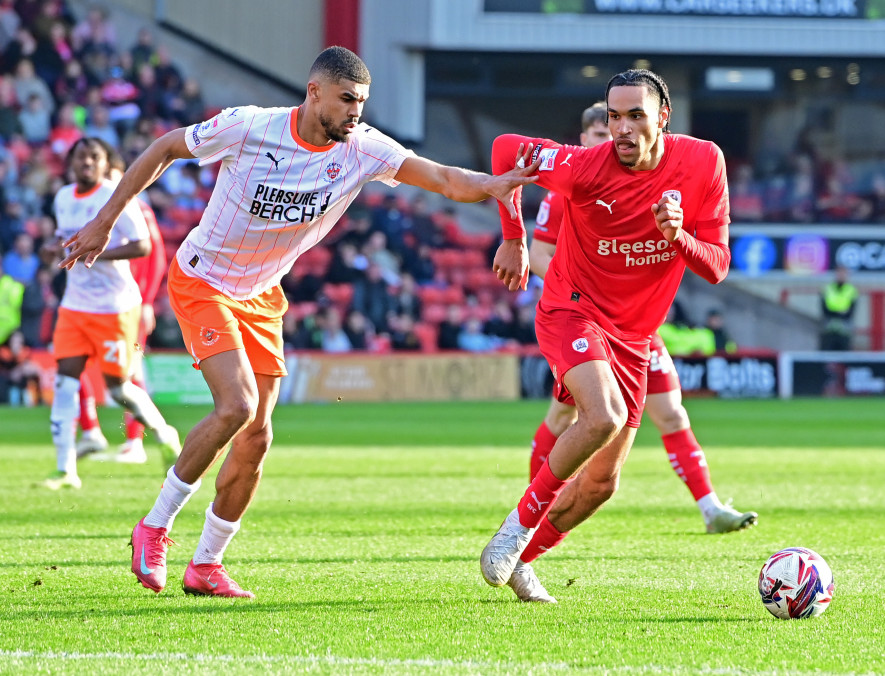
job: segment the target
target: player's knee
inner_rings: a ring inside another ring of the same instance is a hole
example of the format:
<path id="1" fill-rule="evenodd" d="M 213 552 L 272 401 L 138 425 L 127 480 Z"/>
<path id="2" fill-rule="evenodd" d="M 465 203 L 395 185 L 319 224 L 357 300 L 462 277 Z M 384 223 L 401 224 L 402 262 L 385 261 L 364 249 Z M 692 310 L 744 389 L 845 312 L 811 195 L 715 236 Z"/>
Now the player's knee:
<path id="1" fill-rule="evenodd" d="M 257 406 L 247 398 L 241 397 L 223 399 L 222 401 L 216 402 L 215 413 L 225 426 L 231 429 L 240 430 L 247 426 L 254 421 L 257 411 Z"/>
<path id="2" fill-rule="evenodd" d="M 613 412 L 608 413 L 610 414 L 594 416 L 588 420 L 589 416 L 579 417 L 575 425 L 579 425 L 583 436 L 594 447 L 593 450 L 606 444 L 617 435 L 626 423 L 626 415 L 620 416 Z"/>

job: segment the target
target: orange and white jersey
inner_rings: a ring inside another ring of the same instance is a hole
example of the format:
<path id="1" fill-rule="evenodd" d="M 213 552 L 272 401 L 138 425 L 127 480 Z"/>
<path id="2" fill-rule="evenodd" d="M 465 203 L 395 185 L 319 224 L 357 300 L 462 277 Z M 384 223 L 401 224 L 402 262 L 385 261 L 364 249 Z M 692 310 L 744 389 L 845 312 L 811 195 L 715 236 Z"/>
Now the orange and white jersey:
<path id="1" fill-rule="evenodd" d="M 297 108 L 261 108 L 252 106 L 226 109 L 211 120 L 186 128 L 187 147 L 204 164 L 220 161 L 222 165 L 211 198 L 198 226 L 192 230 L 177 252 L 177 259 L 184 273 L 201 279 L 234 300 L 249 300 L 278 284 L 301 254 L 318 243 L 332 228 L 368 181 L 379 180 L 395 187 L 395 177 L 404 160 L 414 154 L 367 124 L 359 124 L 348 141 L 316 147 L 297 136 Z"/>
<path id="2" fill-rule="evenodd" d="M 87 268 L 83 265 L 74 265 L 67 273 L 67 280 L 61 306 L 76 311 L 102 314 L 121 313 L 141 304 L 141 295 L 137 284 L 131 272 L 129 260 L 104 260 L 100 255 L 91 268 Z M 78 195 L 75 184 L 66 185 L 59 190 L 54 199 L 54 209 L 56 221 L 56 234 L 64 241 L 85 226 L 108 201 L 117 185 L 105 179 L 89 192 Z M 133 241 L 149 239 L 149 232 L 137 200 L 132 200 L 123 211 L 111 233 L 108 250 Z"/>

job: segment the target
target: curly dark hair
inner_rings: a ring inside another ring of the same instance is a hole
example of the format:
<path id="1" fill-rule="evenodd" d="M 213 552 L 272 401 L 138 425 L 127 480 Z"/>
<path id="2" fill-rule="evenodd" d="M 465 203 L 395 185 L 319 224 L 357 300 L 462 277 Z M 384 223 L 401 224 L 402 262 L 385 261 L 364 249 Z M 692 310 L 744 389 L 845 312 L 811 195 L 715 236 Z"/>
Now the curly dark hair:
<path id="1" fill-rule="evenodd" d="M 371 76 L 367 67 L 360 57 L 348 49 L 340 46 L 332 46 L 322 51 L 315 60 L 310 70 L 309 77 L 316 75 L 323 75 L 329 78 L 332 82 L 336 83 L 342 80 L 346 80 L 361 84 L 367 85 L 371 83 Z"/>

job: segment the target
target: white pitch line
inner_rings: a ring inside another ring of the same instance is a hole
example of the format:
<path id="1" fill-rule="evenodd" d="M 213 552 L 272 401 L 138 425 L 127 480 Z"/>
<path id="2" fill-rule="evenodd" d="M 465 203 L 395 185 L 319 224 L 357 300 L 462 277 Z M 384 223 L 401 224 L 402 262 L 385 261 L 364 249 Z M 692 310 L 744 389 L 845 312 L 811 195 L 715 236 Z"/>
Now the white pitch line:
<path id="1" fill-rule="evenodd" d="M 146 653 L 114 652 L 92 653 L 49 651 L 0 650 L 0 657 L 4 660 L 56 660 L 67 661 L 130 660 L 138 662 L 160 661 L 171 662 L 209 663 L 213 662 L 271 664 L 290 663 L 307 665 L 312 664 L 335 666 L 375 666 L 383 668 L 408 667 L 420 667 L 430 669 L 469 669 L 500 670 L 508 672 L 531 670 L 579 672 L 614 674 L 695 674 L 703 676 L 799 676 L 806 674 L 817 676 L 875 676 L 871 673 L 861 675 L 856 672 L 806 672 L 771 670 L 761 671 L 737 667 L 731 668 L 702 668 L 652 665 L 638 666 L 580 666 L 561 662 L 517 663 L 440 659 L 356 658 L 329 655 L 290 655 L 225 655 L 173 653 Z"/>

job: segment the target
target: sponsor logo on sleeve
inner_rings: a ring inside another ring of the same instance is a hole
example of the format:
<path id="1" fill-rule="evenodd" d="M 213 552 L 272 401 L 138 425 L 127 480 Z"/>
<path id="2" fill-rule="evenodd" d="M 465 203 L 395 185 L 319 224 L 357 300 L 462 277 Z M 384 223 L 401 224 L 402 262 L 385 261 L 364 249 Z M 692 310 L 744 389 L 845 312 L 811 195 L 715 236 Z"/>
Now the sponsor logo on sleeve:
<path id="1" fill-rule="evenodd" d="M 555 161 L 559 148 L 550 148 L 548 149 L 543 149 L 540 153 L 541 163 L 539 167 L 539 171 L 552 171 L 555 167 Z"/>
<path id="2" fill-rule="evenodd" d="M 587 351 L 589 347 L 588 339 L 582 337 L 573 341 L 572 346 L 576 352 L 583 353 Z"/>
<path id="3" fill-rule="evenodd" d="M 195 146 L 199 146 L 201 142 L 201 141 L 198 135 L 199 126 L 194 126 L 193 130 L 192 131 L 192 138 Z"/>
<path id="4" fill-rule="evenodd" d="M 207 121 L 201 124 L 198 129 L 198 135 L 202 138 L 208 138 L 211 133 L 212 133 L 213 129 L 217 127 L 218 123 L 218 119 L 214 118 L 213 120 Z"/>

